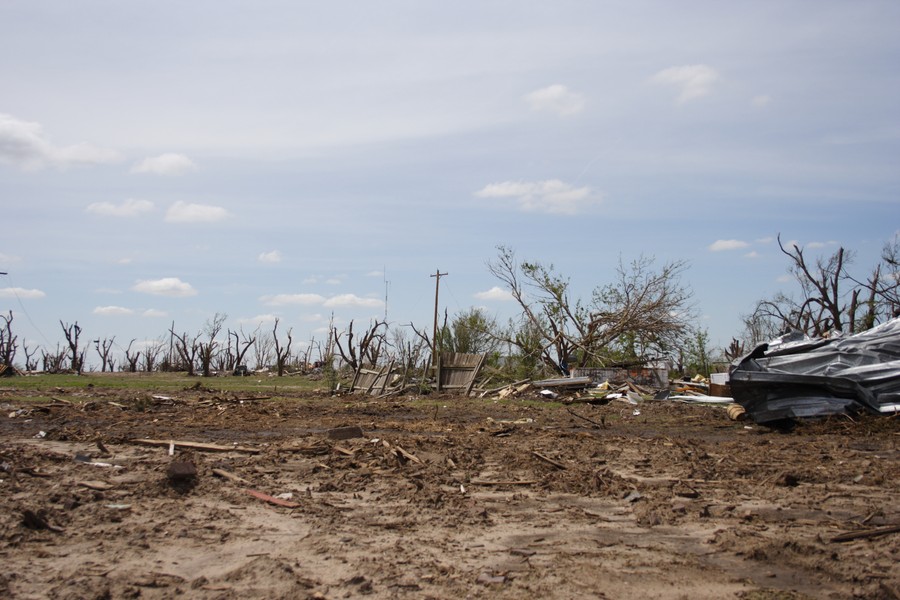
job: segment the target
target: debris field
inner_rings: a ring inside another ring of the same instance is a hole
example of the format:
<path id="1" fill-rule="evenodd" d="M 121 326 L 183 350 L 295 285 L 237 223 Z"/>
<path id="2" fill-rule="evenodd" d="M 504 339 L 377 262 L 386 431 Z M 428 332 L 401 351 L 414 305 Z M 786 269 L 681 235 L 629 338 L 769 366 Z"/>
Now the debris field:
<path id="1" fill-rule="evenodd" d="M 845 416 L 802 422 L 788 432 L 728 418 L 724 407 L 679 403 L 672 400 L 567 404 L 542 401 L 538 395 L 508 399 L 440 394 L 389 397 L 288 393 L 264 397 L 199 388 L 163 395 L 115 389 L 56 390 L 50 403 L 36 392 L 0 388 L 0 559 L 0 596 L 10 598 L 330 598 L 672 598 L 711 599 L 900 598 L 900 430 L 897 417 Z"/>

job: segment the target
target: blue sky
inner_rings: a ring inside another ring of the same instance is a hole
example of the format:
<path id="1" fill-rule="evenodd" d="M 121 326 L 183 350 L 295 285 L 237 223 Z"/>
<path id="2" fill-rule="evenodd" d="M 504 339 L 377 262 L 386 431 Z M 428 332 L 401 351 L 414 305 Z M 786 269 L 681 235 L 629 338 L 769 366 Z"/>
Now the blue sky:
<path id="1" fill-rule="evenodd" d="M 338 328 L 387 315 L 391 324 L 431 328 L 435 269 L 450 273 L 441 280 L 441 306 L 452 314 L 479 305 L 503 321 L 517 311 L 485 267 L 502 243 L 524 258 L 554 264 L 582 297 L 613 279 L 616 263 L 646 255 L 691 263 L 683 282 L 693 288 L 701 320 L 715 344 L 727 344 L 757 299 L 791 288 L 774 237 L 795 240 L 813 254 L 853 248 L 861 276 L 900 227 L 900 3 L 889 1 L 672 2 L 647 0 L 627 2 L 72 2 L 2 2 L 0 12 L 0 194 L 2 205 L 0 311 L 12 310 L 21 342 L 53 347 L 62 339 L 59 321 L 80 323 L 86 339 L 115 336 L 120 343 L 162 337 L 170 327 L 194 333 L 215 313 L 227 313 L 229 328 L 292 327 L 296 340 L 323 339 L 332 313 Z"/>

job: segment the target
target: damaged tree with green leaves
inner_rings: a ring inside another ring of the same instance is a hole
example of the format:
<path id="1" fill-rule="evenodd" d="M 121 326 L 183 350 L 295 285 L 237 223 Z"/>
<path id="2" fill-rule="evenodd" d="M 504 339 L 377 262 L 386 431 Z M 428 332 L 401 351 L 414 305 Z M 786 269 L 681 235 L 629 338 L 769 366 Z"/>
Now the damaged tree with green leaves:
<path id="1" fill-rule="evenodd" d="M 657 268 L 652 258 L 640 257 L 628 265 L 620 260 L 613 282 L 595 287 L 589 301 L 570 297 L 570 280 L 555 271 L 553 265 L 518 260 L 512 249 L 500 245 L 497 258 L 488 263 L 489 270 L 505 287 L 523 310 L 518 323 L 510 330 L 505 341 L 538 358 L 558 374 L 567 374 L 570 367 L 605 366 L 616 364 L 637 364 L 671 354 L 690 331 L 693 317 L 692 291 L 680 280 L 688 266 L 684 261 L 668 262 Z M 516 335 L 520 331 L 528 331 L 528 336 Z"/>

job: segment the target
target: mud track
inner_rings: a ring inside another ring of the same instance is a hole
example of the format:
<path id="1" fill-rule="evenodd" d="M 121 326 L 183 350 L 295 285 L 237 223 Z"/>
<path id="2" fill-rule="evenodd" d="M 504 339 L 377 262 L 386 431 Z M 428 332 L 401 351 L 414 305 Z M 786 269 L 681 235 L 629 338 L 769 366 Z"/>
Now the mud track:
<path id="1" fill-rule="evenodd" d="M 566 406 L 434 396 L 377 400 L 353 396 L 246 397 L 200 389 L 160 395 L 110 390 L 58 393 L 52 403 L 37 404 L 22 391 L 0 390 L 1 597 L 15 598 L 477 598 L 900 598 L 900 532 L 840 542 L 836 535 L 882 529 L 900 524 L 900 429 L 897 418 L 838 419 L 802 425 L 788 433 L 729 421 L 722 409 L 664 402 L 644 402 L 638 414 L 626 403 Z M 145 438 L 214 444 L 237 449 L 224 451 L 139 444 Z M 198 475 L 179 479 L 169 471 L 172 461 L 195 464 Z M 360 427 L 365 436 L 336 439 L 329 429 Z M 281 499 L 282 507 L 247 493 L 247 489 Z"/>

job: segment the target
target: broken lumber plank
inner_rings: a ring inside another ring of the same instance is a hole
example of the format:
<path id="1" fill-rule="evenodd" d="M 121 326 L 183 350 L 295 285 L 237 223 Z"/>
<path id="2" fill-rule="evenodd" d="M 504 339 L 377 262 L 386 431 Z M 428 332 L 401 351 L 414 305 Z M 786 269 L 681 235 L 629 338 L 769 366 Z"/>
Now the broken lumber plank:
<path id="1" fill-rule="evenodd" d="M 113 489 L 115 486 L 109 483 L 101 481 L 79 481 L 78 485 L 85 488 L 97 491 L 107 491 Z"/>
<path id="2" fill-rule="evenodd" d="M 262 501 L 275 505 L 288 508 L 297 508 L 301 506 L 299 503 L 289 501 L 279 498 L 251 489 L 245 489 L 244 491 L 248 494 Z"/>
<path id="3" fill-rule="evenodd" d="M 468 483 L 471 485 L 494 486 L 519 485 L 533 485 L 539 482 L 538 480 L 499 480 L 495 481 L 483 480 L 472 480 Z"/>
<path id="4" fill-rule="evenodd" d="M 423 464 L 421 460 L 398 445 L 394 446 L 394 451 L 399 453 L 406 459 L 421 465 Z"/>
<path id="5" fill-rule="evenodd" d="M 356 455 L 354 450 L 335 445 L 333 448 L 334 451 L 344 455 L 352 457 Z"/>
<path id="6" fill-rule="evenodd" d="M 170 443 L 180 447 L 203 451 L 218 452 L 224 452 L 233 451 L 254 454 L 260 453 L 260 449 L 241 446 L 231 446 L 208 443 L 172 440 L 144 439 L 133 439 L 129 442 L 136 444 L 144 445 L 170 447 Z"/>
<path id="7" fill-rule="evenodd" d="M 562 470 L 566 470 L 567 469 L 566 465 L 548 457 L 536 451 L 532 451 L 532 455 L 533 455 L 539 459 L 544 461 Z"/>
<path id="8" fill-rule="evenodd" d="M 583 377 L 571 378 L 560 378 L 537 381 L 532 382 L 534 386 L 540 388 L 563 387 L 589 387 L 592 383 L 592 378 L 588 376 Z"/>
<path id="9" fill-rule="evenodd" d="M 861 539 L 867 539 L 900 532 L 900 525 L 894 525 L 873 529 L 858 531 L 841 534 L 832 538 L 830 542 L 837 543 L 841 543 Z"/>
<path id="10" fill-rule="evenodd" d="M 234 482 L 246 484 L 249 483 L 247 480 L 239 476 L 224 469 L 218 468 L 214 468 L 211 472 L 215 475 Z"/>

